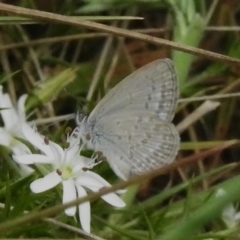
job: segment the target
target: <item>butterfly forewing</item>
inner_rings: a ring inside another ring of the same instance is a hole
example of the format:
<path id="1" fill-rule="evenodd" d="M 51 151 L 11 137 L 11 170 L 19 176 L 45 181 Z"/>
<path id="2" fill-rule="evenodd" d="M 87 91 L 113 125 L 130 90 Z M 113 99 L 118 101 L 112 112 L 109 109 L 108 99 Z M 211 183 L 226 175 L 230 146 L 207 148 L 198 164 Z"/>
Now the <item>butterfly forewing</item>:
<path id="1" fill-rule="evenodd" d="M 100 102 L 90 115 L 89 118 L 89 122 L 93 122 L 98 121 L 98 119 L 110 114 L 114 114 L 116 111 L 123 110 L 127 111 L 136 110 L 145 110 L 157 115 L 162 121 L 171 121 L 174 115 L 178 97 L 178 88 L 176 72 L 172 62 L 170 59 L 164 59 L 160 60 L 157 60 L 148 64 L 134 72 L 127 77 L 111 90 L 107 94 Z"/>

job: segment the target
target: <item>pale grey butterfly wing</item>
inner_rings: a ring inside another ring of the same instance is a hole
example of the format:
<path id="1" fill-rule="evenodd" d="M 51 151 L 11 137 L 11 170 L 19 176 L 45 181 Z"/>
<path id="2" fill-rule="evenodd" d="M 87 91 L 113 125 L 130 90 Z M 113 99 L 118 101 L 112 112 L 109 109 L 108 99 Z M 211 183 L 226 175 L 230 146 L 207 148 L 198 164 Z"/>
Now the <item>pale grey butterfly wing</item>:
<path id="1" fill-rule="evenodd" d="M 93 138 L 94 144 L 99 151 L 102 151 L 110 165 L 117 175 L 123 179 L 126 179 L 133 175 L 141 173 L 170 163 L 174 160 L 179 148 L 179 135 L 173 124 L 161 121 L 154 114 L 140 111 L 128 111 L 122 110 L 115 114 L 108 115 L 104 119 L 99 121 L 97 125 L 98 129 L 98 132 L 105 132 L 100 138 Z M 105 123 L 106 120 L 108 124 Z"/>
<path id="2" fill-rule="evenodd" d="M 162 59 L 151 62 L 139 69 L 128 76 L 112 89 L 107 94 L 100 102 L 92 112 L 89 117 L 89 122 L 93 122 L 115 111 L 123 109 L 127 111 L 136 110 L 146 110 L 147 112 L 151 112 L 157 115 L 162 121 L 172 121 L 176 109 L 178 97 L 178 87 L 176 71 L 172 62 L 170 59 Z"/>
<path id="3" fill-rule="evenodd" d="M 173 65 L 171 59 L 164 59 L 155 61 L 143 67 L 130 75 L 121 82 L 115 87 L 103 98 L 90 115 L 89 118 L 84 120 L 80 125 L 81 138 L 88 146 L 96 151 L 101 151 L 106 158 L 112 168 L 119 177 L 125 179 L 132 175 L 136 174 L 171 163 L 174 159 L 179 148 L 179 135 L 176 129 L 170 122 L 172 120 L 177 103 L 178 95 L 178 86 L 176 73 Z"/>

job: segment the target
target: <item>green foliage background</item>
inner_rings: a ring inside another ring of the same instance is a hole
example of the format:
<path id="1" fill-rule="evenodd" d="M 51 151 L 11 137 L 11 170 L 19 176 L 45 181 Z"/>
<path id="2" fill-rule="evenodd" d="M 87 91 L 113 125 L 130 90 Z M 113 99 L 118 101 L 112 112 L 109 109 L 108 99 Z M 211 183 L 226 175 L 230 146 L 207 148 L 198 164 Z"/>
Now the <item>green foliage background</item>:
<path id="1" fill-rule="evenodd" d="M 232 202 L 237 210 L 240 197 L 239 184 L 240 180 L 238 175 L 240 154 L 239 147 L 240 124 L 239 97 L 228 97 L 212 100 L 220 102 L 220 107 L 206 114 L 202 114 L 194 124 L 190 124 L 181 134 L 182 145 L 176 162 L 185 157 L 194 157 L 198 160 L 147 183 L 143 181 L 137 186 L 132 186 L 123 197 L 127 203 L 127 207 L 123 209 L 114 209 L 100 199 L 92 203 L 92 218 L 91 225 L 93 236 L 86 236 L 73 230 L 63 228 L 55 223 L 40 220 L 2 230 L 5 223 L 25 215 L 25 211 L 32 212 L 48 208 L 61 203 L 61 187 L 39 194 L 30 193 L 29 184 L 42 174 L 38 173 L 25 177 L 12 161 L 10 152 L 1 146 L 0 153 L 0 238 L 54 238 L 133 239 L 185 239 L 239 239 L 239 224 L 230 229 L 224 222 L 221 213 Z M 77 106 L 89 113 L 110 88 L 114 86 L 126 76 L 136 69 L 156 59 L 167 57 L 172 58 L 178 74 L 181 98 L 199 97 L 206 96 L 206 100 L 211 97 L 240 91 L 239 65 L 210 58 L 209 54 L 201 55 L 188 53 L 162 45 L 141 41 L 131 36 L 126 38 L 59 23 L 39 20 L 3 13 L 0 19 L 1 64 L 0 81 L 15 103 L 18 97 L 25 93 L 29 94 L 26 107 L 28 113 L 34 111 L 29 120 L 51 118 L 50 123 L 39 125 L 40 131 L 51 139 L 60 143 L 66 126 L 74 127 L 74 121 L 62 122 L 55 121 L 53 117 L 75 113 Z M 226 56 L 240 58 L 239 40 L 240 4 L 237 0 L 226 1 L 186 0 L 129 0 L 47 1 L 23 1 L 6 2 L 20 6 L 100 22 L 104 24 L 140 32 L 186 45 L 219 53 Z M 204 101 L 189 101 L 180 103 L 174 122 L 176 125 L 191 115 Z M 109 166 L 105 163 L 93 169 L 113 184 L 118 181 Z M 69 218 L 62 213 L 51 218 L 71 226 L 80 227 L 77 217 Z M 201 153 L 229 143 L 227 148 L 208 157 L 202 157 Z M 222 187 L 226 192 L 225 196 L 217 198 L 215 192 Z M 143 17 L 143 20 L 126 17 Z M 86 151 L 85 155 L 92 154 Z"/>

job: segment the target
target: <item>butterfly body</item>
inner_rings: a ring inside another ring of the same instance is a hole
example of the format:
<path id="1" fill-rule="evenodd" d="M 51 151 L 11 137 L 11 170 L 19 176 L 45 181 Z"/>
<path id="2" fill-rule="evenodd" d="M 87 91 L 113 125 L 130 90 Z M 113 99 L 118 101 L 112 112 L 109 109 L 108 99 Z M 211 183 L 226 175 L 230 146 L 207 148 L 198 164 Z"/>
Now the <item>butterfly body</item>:
<path id="1" fill-rule="evenodd" d="M 102 153 L 107 160 L 114 171 L 120 178 L 126 179 L 133 175 L 171 163 L 174 159 L 179 148 L 180 139 L 177 130 L 171 122 L 173 118 L 177 103 L 178 95 L 178 86 L 176 74 L 174 67 L 170 59 L 164 59 L 155 61 L 134 72 L 109 91 L 92 112 L 89 117 L 78 123 L 80 130 L 80 137 L 87 147 Z"/>

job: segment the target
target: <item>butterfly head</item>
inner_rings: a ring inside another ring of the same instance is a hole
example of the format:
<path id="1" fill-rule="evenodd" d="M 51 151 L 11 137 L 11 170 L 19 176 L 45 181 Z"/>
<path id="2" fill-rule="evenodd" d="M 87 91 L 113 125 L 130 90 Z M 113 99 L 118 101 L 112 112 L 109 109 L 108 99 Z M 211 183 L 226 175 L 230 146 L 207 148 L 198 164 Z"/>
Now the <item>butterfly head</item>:
<path id="1" fill-rule="evenodd" d="M 83 142 L 88 146 L 86 147 L 92 148 L 92 133 L 89 127 L 88 121 L 88 117 L 85 113 L 81 111 L 77 111 L 75 114 L 75 119 L 77 126 L 78 124 L 79 132 L 79 136 Z"/>
<path id="2" fill-rule="evenodd" d="M 80 127 L 87 119 L 87 116 L 85 112 L 81 111 L 77 111 L 75 114 L 75 120 L 76 124 Z"/>

